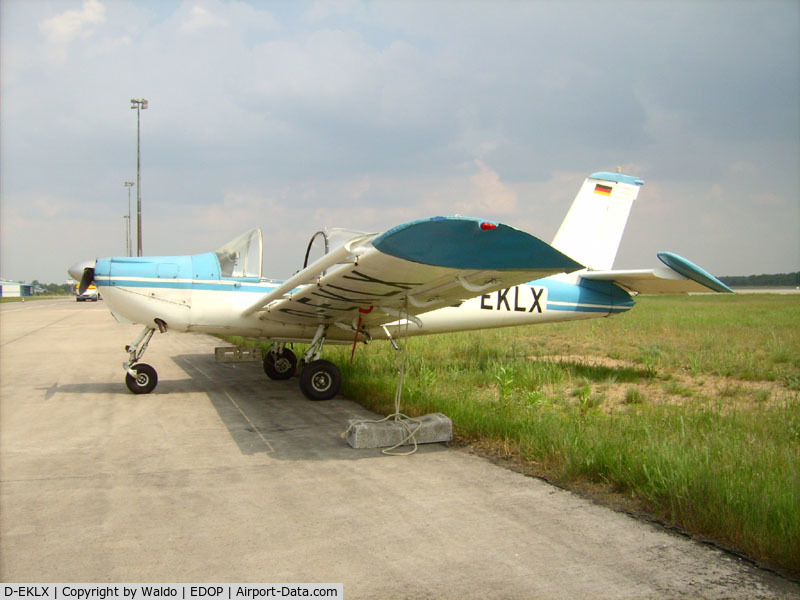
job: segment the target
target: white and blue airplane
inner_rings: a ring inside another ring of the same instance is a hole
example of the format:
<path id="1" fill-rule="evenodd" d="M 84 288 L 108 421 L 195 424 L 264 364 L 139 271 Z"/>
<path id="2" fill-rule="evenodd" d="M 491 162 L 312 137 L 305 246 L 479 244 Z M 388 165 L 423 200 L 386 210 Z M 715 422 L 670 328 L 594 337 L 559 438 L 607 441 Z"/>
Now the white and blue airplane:
<path id="1" fill-rule="evenodd" d="M 599 172 L 586 178 L 551 245 L 523 231 L 493 221 L 458 216 L 429 218 L 402 224 L 383 233 L 317 232 L 309 244 L 305 263 L 316 237 L 323 235 L 326 254 L 284 282 L 262 278 L 262 235 L 260 229 L 252 229 L 213 252 L 182 256 L 104 258 L 74 265 L 69 271 L 82 291 L 94 282 L 117 321 L 144 325 L 141 334 L 127 347 L 126 385 L 134 393 L 149 393 L 157 386 L 157 370 L 141 361 L 155 330 L 236 335 L 273 342 L 262 366 L 271 379 L 288 379 L 298 371 L 298 358 L 286 344 L 308 342 L 299 379 L 302 393 L 311 400 L 331 399 L 340 389 L 341 375 L 336 365 L 320 358 L 324 343 L 353 344 L 380 339 L 391 341 L 408 336 L 602 317 L 622 313 L 633 307 L 635 294 L 673 294 L 695 292 L 732 292 L 724 283 L 682 257 L 668 252 L 657 253 L 662 266 L 644 270 L 611 270 L 631 207 L 644 181 L 621 173 Z"/>

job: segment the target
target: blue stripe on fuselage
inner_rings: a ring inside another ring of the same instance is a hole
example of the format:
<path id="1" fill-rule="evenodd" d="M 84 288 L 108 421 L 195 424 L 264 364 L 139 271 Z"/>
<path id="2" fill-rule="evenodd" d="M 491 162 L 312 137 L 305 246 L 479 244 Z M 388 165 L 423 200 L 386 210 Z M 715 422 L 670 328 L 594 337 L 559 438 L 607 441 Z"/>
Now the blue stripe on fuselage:
<path id="1" fill-rule="evenodd" d="M 110 279 L 94 281 L 98 287 L 152 288 L 167 289 L 182 289 L 235 292 L 252 292 L 262 294 L 270 293 L 280 283 L 272 281 L 263 285 L 242 285 L 242 283 L 257 283 L 258 280 L 246 279 L 226 279 L 219 282 L 160 280 L 151 279 L 147 280 L 135 280 L 115 277 Z"/>
<path id="2" fill-rule="evenodd" d="M 560 311 L 601 312 L 619 313 L 627 311 L 634 306 L 634 301 L 630 295 L 617 285 L 607 281 L 593 281 L 581 279 L 578 285 L 559 281 L 549 278 L 545 278 L 531 282 L 527 285 L 547 288 L 547 309 Z"/>

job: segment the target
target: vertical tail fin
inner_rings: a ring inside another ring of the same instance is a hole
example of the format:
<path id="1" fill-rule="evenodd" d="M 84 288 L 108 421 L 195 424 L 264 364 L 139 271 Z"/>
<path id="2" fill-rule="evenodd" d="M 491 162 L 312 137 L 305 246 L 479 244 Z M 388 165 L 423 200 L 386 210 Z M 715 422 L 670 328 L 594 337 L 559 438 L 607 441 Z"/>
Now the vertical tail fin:
<path id="1" fill-rule="evenodd" d="M 612 267 L 630 211 L 632 204 L 645 181 L 638 178 L 616 173 L 599 172 L 591 175 L 585 180 L 551 245 L 568 256 L 593 270 L 608 270 Z"/>

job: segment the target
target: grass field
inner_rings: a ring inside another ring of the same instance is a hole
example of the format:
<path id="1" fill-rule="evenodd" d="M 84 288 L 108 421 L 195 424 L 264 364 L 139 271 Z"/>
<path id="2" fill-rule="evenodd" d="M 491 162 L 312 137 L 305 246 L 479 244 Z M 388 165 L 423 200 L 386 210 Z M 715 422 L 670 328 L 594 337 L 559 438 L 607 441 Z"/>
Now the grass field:
<path id="1" fill-rule="evenodd" d="M 453 334 L 410 339 L 401 407 L 407 415 L 442 412 L 452 418 L 457 439 L 486 454 L 509 461 L 518 468 L 634 512 L 641 512 L 702 537 L 706 537 L 758 560 L 796 573 L 800 572 L 800 296 L 761 295 L 642 297 L 631 312 L 608 319 Z M 349 363 L 349 348 L 326 348 L 325 357 L 339 365 L 344 376 L 343 394 L 383 414 L 392 413 L 400 355 L 384 343 L 358 349 L 354 363 Z"/>

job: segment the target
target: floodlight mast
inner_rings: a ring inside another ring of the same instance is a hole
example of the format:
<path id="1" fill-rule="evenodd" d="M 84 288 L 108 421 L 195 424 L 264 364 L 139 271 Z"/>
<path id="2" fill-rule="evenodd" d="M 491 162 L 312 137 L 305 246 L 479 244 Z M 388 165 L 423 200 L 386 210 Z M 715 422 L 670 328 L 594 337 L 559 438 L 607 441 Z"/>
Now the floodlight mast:
<path id="1" fill-rule="evenodd" d="M 131 192 L 130 188 L 135 184 L 135 182 L 129 181 L 125 181 L 124 185 L 128 190 L 128 212 L 126 217 L 127 221 L 126 236 L 126 248 L 127 256 L 131 256 L 132 247 L 131 232 Z"/>
<path id="2" fill-rule="evenodd" d="M 130 257 L 128 231 L 129 233 L 129 215 L 123 215 L 124 233 L 126 240 L 126 255 Z"/>
<path id="3" fill-rule="evenodd" d="M 140 164 L 140 111 L 148 108 L 148 100 L 144 99 L 131 99 L 131 109 L 137 110 L 137 256 L 142 256 L 142 233 L 141 210 L 141 187 Z"/>

